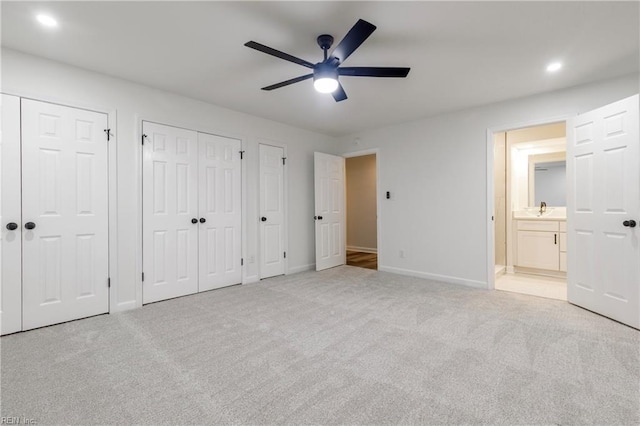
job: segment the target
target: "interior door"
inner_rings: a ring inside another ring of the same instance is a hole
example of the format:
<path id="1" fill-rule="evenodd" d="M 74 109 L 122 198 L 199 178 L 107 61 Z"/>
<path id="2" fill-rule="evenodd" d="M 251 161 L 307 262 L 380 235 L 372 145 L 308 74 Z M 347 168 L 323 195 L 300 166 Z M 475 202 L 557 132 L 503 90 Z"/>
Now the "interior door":
<path id="1" fill-rule="evenodd" d="M 20 98 L 2 94 L 0 106 L 1 110 L 0 143 L 0 165 L 2 172 L 0 176 L 0 287 L 0 316 L 1 334 L 7 334 L 22 330 L 22 291 L 21 258 L 22 254 L 21 241 L 21 204 L 20 139 Z"/>
<path id="2" fill-rule="evenodd" d="M 568 177 L 567 210 L 568 300 L 572 303 L 634 327 L 640 328 L 640 154 L 639 127 L 639 98 L 637 95 L 578 116 L 568 121 L 567 172 Z"/>
<path id="3" fill-rule="evenodd" d="M 315 210 L 316 270 L 321 270 L 345 264 L 346 260 L 346 242 L 345 185 L 345 161 L 343 157 L 315 152 L 314 157 L 315 195 Z"/>
<path id="4" fill-rule="evenodd" d="M 259 228 L 261 249 L 260 256 L 260 279 L 284 274 L 284 166 L 283 162 L 284 154 L 284 148 L 267 145 L 259 144 L 260 166 L 260 204 L 259 208 L 260 214 Z"/>
<path id="5" fill-rule="evenodd" d="M 148 303 L 198 292 L 198 229 L 199 225 L 198 206 L 198 155 L 197 132 L 149 122 L 143 122 L 144 145 L 143 154 L 143 303 Z"/>
<path id="6" fill-rule="evenodd" d="M 22 99 L 22 204 L 23 224 L 22 228 L 23 250 L 23 330 L 108 312 L 108 150 L 106 134 L 107 118 L 105 114 L 30 100 Z"/>
<path id="7" fill-rule="evenodd" d="M 202 133 L 198 133 L 199 155 L 199 282 L 199 291 L 204 291 L 240 283 L 242 279 L 241 260 L 241 162 L 240 154 L 241 146 L 240 140 Z"/>

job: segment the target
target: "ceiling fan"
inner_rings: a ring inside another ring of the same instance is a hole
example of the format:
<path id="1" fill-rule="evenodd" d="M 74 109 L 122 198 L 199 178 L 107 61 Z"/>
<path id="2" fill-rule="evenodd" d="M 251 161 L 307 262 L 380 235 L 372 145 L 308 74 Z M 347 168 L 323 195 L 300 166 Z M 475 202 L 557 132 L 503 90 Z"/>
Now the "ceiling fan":
<path id="1" fill-rule="evenodd" d="M 315 64 L 253 41 L 246 42 L 245 46 L 262 52 L 303 66 L 312 69 L 312 73 L 261 88 L 267 91 L 276 89 L 313 78 L 315 89 L 322 93 L 332 93 L 336 102 L 346 100 L 347 96 L 338 79 L 339 76 L 368 77 L 396 77 L 403 78 L 408 75 L 410 68 L 390 67 L 342 67 L 341 64 L 376 30 L 376 26 L 364 20 L 360 19 L 349 31 L 333 51 L 331 55 L 328 55 L 328 49 L 332 46 L 334 39 L 331 35 L 324 34 L 317 37 L 317 42 L 324 54 L 324 60 Z"/>

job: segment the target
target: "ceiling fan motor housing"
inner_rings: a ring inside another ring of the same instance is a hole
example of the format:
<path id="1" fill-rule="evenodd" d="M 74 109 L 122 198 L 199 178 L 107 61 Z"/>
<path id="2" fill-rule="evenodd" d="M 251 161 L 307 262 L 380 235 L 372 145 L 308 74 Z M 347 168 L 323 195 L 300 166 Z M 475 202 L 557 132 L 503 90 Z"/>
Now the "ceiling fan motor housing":
<path id="1" fill-rule="evenodd" d="M 325 51 L 329 49 L 332 45 L 334 41 L 334 39 L 331 35 L 325 34 L 317 36 L 317 42 L 321 49 L 325 50 Z"/>

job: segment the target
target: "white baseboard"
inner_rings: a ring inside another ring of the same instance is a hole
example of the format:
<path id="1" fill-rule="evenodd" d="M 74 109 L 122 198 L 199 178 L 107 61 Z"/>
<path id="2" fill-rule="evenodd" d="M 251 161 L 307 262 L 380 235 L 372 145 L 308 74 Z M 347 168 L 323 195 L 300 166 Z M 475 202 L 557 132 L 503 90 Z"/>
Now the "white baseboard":
<path id="1" fill-rule="evenodd" d="M 315 263 L 293 267 L 290 267 L 287 272 L 287 274 L 293 274 L 302 272 L 311 271 L 315 270 L 316 266 Z"/>
<path id="2" fill-rule="evenodd" d="M 356 246 L 346 246 L 346 250 L 348 251 L 352 251 L 368 253 L 377 254 L 377 248 L 372 248 Z"/>
<path id="3" fill-rule="evenodd" d="M 248 276 L 243 278 L 242 284 L 248 284 L 260 281 L 258 275 L 251 275 L 253 276 Z"/>
<path id="4" fill-rule="evenodd" d="M 113 313 L 125 311 L 134 309 L 139 307 L 136 302 L 136 300 L 130 300 L 132 301 L 122 302 L 116 305 L 112 305 L 109 313 Z"/>
<path id="5" fill-rule="evenodd" d="M 433 280 L 448 283 L 462 285 L 475 288 L 486 289 L 488 288 L 488 284 L 484 282 L 443 275 L 429 273 L 387 266 L 380 266 L 377 270 L 409 276 Z"/>

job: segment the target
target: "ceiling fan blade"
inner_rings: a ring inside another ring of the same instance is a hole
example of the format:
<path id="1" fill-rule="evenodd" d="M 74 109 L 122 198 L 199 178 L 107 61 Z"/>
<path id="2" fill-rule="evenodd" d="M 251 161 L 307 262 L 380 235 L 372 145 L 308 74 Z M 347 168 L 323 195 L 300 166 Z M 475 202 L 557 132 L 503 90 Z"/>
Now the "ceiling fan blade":
<path id="1" fill-rule="evenodd" d="M 394 77 L 403 78 L 407 76 L 411 68 L 391 67 L 340 67 L 338 70 L 339 75 L 346 76 L 378 77 Z"/>
<path id="2" fill-rule="evenodd" d="M 376 26 L 364 20 L 360 19 L 349 31 L 332 53 L 331 56 L 339 59 L 341 63 L 345 61 L 376 29 Z"/>
<path id="3" fill-rule="evenodd" d="M 301 76 L 275 84 L 268 86 L 262 88 L 262 90 L 268 91 L 276 89 L 296 83 L 302 81 L 306 80 L 313 77 L 313 74 L 306 74 L 308 75 Z"/>
<path id="4" fill-rule="evenodd" d="M 285 53 L 261 44 L 254 41 L 250 41 L 244 44 L 244 45 L 248 47 L 262 52 L 294 63 L 304 66 L 308 68 L 314 68 L 314 64 L 304 60 Z"/>
<path id="5" fill-rule="evenodd" d="M 337 103 L 338 102 L 339 102 L 347 99 L 347 95 L 342 86 L 339 82 L 338 84 L 338 88 L 334 91 L 333 90 L 332 95 Z"/>

